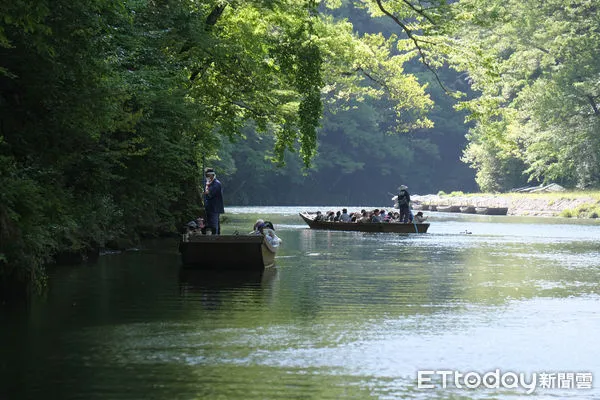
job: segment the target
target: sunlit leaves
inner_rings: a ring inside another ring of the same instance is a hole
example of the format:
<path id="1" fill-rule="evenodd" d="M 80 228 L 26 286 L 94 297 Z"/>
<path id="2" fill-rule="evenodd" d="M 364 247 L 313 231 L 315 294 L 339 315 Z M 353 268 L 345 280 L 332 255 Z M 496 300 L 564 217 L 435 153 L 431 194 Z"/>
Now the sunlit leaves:
<path id="1" fill-rule="evenodd" d="M 562 184 L 584 187 L 600 184 L 600 167 L 595 160 L 599 144 L 598 125 L 600 94 L 598 83 L 600 75 L 599 19 L 596 6 L 593 2 L 553 0 L 543 2 L 531 1 L 495 1 L 463 0 L 455 4 L 456 15 L 463 15 L 455 33 L 472 48 L 479 48 L 482 55 L 491 59 L 491 63 L 466 62 L 458 57 L 453 59 L 459 67 L 468 70 L 475 88 L 481 90 L 481 98 L 465 104 L 482 127 L 481 132 L 498 117 L 505 119 L 508 130 L 501 133 L 509 147 L 511 156 L 525 163 L 525 172 L 528 179 L 543 181 L 559 180 Z M 471 139 L 482 144 L 489 139 L 474 131 Z M 487 108 L 480 105 L 495 104 Z M 490 66 L 495 72 L 489 75 Z M 504 152 L 489 157 L 510 153 Z"/>

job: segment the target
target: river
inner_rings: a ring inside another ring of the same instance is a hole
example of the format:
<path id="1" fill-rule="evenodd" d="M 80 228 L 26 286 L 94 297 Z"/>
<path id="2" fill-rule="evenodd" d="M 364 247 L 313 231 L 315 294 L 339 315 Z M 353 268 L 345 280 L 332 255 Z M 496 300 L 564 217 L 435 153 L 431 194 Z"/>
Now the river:
<path id="1" fill-rule="evenodd" d="M 0 400 L 43 399 L 389 399 L 519 399 L 531 392 L 535 399 L 600 399 L 600 225 L 597 221 L 431 213 L 429 233 L 408 235 L 375 233 L 312 231 L 303 224 L 295 207 L 227 208 L 222 233 L 248 232 L 258 217 L 271 220 L 283 242 L 275 268 L 259 276 L 219 275 L 181 271 L 176 241 L 168 239 L 149 241 L 133 251 L 103 255 L 97 263 L 53 268 L 49 275 L 47 292 L 21 311 L 0 306 Z M 330 209 L 313 207 L 301 210 Z"/>

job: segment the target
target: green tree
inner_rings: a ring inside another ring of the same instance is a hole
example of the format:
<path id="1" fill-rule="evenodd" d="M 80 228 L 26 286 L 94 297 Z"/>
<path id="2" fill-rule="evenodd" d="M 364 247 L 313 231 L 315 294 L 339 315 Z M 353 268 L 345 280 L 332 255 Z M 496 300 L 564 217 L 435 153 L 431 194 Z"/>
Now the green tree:
<path id="1" fill-rule="evenodd" d="M 471 143 L 465 154 L 465 159 L 478 170 L 478 176 L 493 187 L 507 189 L 514 183 L 514 179 L 502 179 L 513 173 L 510 169 L 497 169 L 499 176 L 490 175 L 492 169 L 485 167 L 489 160 L 498 165 L 521 164 L 525 180 L 542 182 L 557 181 L 568 186 L 589 187 L 598 185 L 600 176 L 598 122 L 598 105 L 599 47 L 597 6 L 594 2 L 553 0 L 541 3 L 536 1 L 493 1 L 463 0 L 455 4 L 453 31 L 462 47 L 462 52 L 455 51 L 450 59 L 458 68 L 468 71 L 475 89 L 482 93 L 478 97 L 464 104 L 479 127 L 470 134 Z"/>
<path id="2" fill-rule="evenodd" d="M 62 253 L 81 254 L 115 239 L 130 238 L 163 230 L 171 231 L 199 207 L 198 190 L 201 160 L 230 163 L 225 149 L 246 135 L 246 126 L 255 126 L 257 136 L 272 144 L 268 157 L 281 164 L 287 151 L 297 152 L 299 159 L 292 159 L 298 169 L 309 166 L 317 151 L 317 133 L 326 100 L 330 109 L 345 109 L 345 102 L 386 96 L 395 122 L 384 130 L 422 128 L 430 124 L 424 113 L 432 105 L 421 84 L 402 67 L 410 57 L 390 51 L 395 40 L 375 34 L 358 37 L 349 23 L 318 14 L 316 1 L 204 1 L 86 0 L 79 2 L 18 0 L 4 10 L 0 25 L 0 167 L 3 189 L 0 199 L 0 281 L 16 279 L 31 281 L 43 277 L 43 265 Z M 300 172 L 291 174 L 296 180 L 304 179 Z"/>

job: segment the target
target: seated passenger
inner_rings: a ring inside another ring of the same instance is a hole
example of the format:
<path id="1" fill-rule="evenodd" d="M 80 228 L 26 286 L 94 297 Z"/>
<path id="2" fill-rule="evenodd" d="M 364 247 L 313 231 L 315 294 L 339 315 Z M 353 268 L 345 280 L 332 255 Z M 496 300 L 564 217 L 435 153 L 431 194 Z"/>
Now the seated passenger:
<path id="1" fill-rule="evenodd" d="M 270 229 L 274 231 L 275 229 L 273 223 L 269 221 L 264 221 L 264 228 L 266 228 Z"/>
<path id="2" fill-rule="evenodd" d="M 335 217 L 335 213 L 334 212 L 330 210 L 330 212 L 329 210 L 326 217 L 326 221 L 333 222 Z"/>
<path id="3" fill-rule="evenodd" d="M 282 241 L 275 233 L 273 224 L 269 221 L 265 221 L 259 228 L 261 234 L 264 235 L 267 247 L 272 251 L 276 251 L 276 248 L 280 245 Z"/>
<path id="4" fill-rule="evenodd" d="M 414 221 L 418 223 L 422 223 L 427 220 L 428 217 L 423 215 L 424 214 L 420 211 L 415 215 L 414 220 Z"/>
<path id="5" fill-rule="evenodd" d="M 317 211 L 316 215 L 314 219 L 314 221 L 322 221 L 324 220 L 324 216 L 322 215 L 321 211 Z"/>
<path id="6" fill-rule="evenodd" d="M 369 223 L 370 221 L 370 219 L 368 213 L 365 211 L 363 211 L 361 215 L 357 220 L 358 223 Z"/>
<path id="7" fill-rule="evenodd" d="M 372 216 L 371 214 L 370 222 L 375 223 L 377 223 L 382 222 L 379 209 L 375 209 L 373 212 Z"/>
<path id="8" fill-rule="evenodd" d="M 335 215 L 333 221 L 335 222 L 339 222 L 340 220 L 341 214 L 342 213 L 338 210 Z"/>
<path id="9" fill-rule="evenodd" d="M 346 208 L 342 209 L 342 212 L 340 216 L 340 222 L 349 222 L 351 221 L 351 217 L 348 213 Z"/>
<path id="10" fill-rule="evenodd" d="M 186 227 L 188 231 L 194 233 L 200 231 L 205 234 L 205 223 L 203 218 L 199 217 L 198 218 L 194 220 L 187 223 Z"/>
<path id="11" fill-rule="evenodd" d="M 260 232 L 260 228 L 264 223 L 265 222 L 261 219 L 258 219 L 254 225 L 253 228 L 253 232 L 252 230 L 251 234 L 259 234 Z"/>

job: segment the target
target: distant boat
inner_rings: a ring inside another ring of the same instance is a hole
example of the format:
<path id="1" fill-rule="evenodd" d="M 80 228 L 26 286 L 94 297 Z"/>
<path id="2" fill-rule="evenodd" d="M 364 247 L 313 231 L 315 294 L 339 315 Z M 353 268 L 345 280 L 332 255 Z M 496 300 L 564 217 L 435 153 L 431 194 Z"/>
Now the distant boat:
<path id="1" fill-rule="evenodd" d="M 414 210 L 418 210 L 425 211 L 429 210 L 430 207 L 429 204 L 417 203 L 416 204 L 412 204 L 412 209 Z"/>
<path id="2" fill-rule="evenodd" d="M 299 213 L 300 216 L 311 229 L 324 230 L 349 231 L 372 232 L 401 233 L 426 233 L 430 225 L 429 223 L 393 223 L 387 222 L 375 223 L 367 222 L 365 223 L 347 222 L 314 221 L 316 214 L 312 213 Z"/>
<path id="3" fill-rule="evenodd" d="M 507 215 L 508 209 L 507 207 L 476 207 L 475 210 L 477 214 L 488 215 Z"/>
<path id="4" fill-rule="evenodd" d="M 474 206 L 462 206 L 461 205 L 460 210 L 461 213 L 474 214 L 476 213 L 476 210 Z"/>
<path id="5" fill-rule="evenodd" d="M 437 207 L 437 211 L 440 212 L 460 212 L 460 206 L 448 205 L 438 205 Z"/>
<path id="6" fill-rule="evenodd" d="M 179 246 L 183 267 L 190 268 L 212 270 L 228 270 L 261 271 L 265 268 L 272 267 L 275 263 L 277 248 L 272 246 L 262 235 L 212 235 L 191 234 L 183 236 Z"/>

